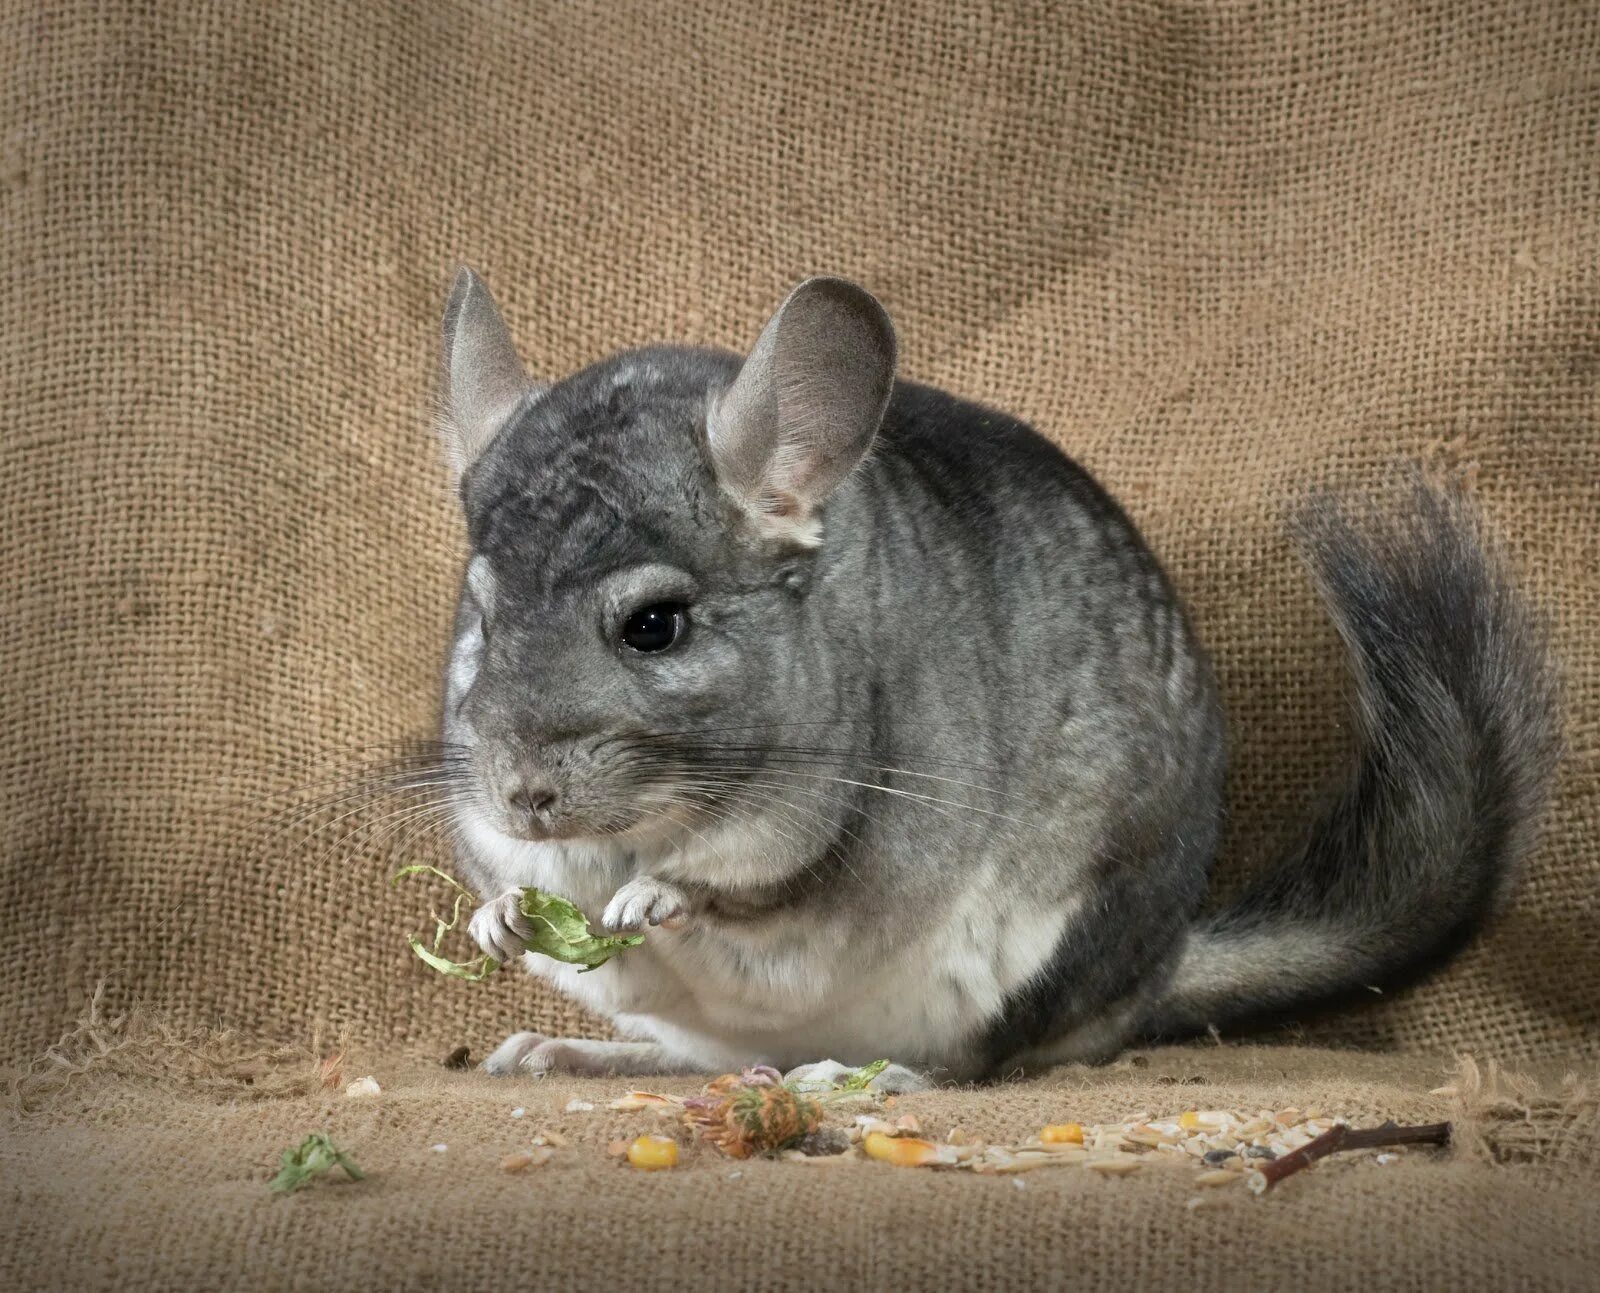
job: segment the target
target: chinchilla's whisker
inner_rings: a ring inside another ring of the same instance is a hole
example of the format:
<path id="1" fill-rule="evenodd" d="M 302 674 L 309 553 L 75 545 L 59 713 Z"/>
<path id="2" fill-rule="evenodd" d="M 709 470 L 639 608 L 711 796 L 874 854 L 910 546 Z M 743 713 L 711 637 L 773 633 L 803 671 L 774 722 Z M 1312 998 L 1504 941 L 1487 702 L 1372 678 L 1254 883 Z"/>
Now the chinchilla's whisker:
<path id="1" fill-rule="evenodd" d="M 894 758 L 897 762 L 920 762 L 1000 775 L 1004 770 L 995 765 L 959 760 L 907 751 L 853 748 L 836 746 L 802 745 L 785 743 L 760 745 L 729 742 L 711 742 L 687 741 L 684 748 L 694 748 L 737 750 L 755 753 L 784 751 L 860 759 L 874 756 Z M 633 741 L 643 744 L 672 742 L 678 739 L 737 732 L 754 732 L 770 727 L 783 727 L 791 725 L 751 725 L 746 727 L 691 729 L 618 735 L 601 742 L 599 748 L 619 741 Z"/>
<path id="2" fill-rule="evenodd" d="M 867 770 L 906 776 L 974 789 L 985 793 L 1028 803 L 1032 802 L 1028 796 L 1012 792 L 1004 791 L 980 783 L 938 774 L 926 773 L 894 766 L 874 764 L 862 764 Z M 787 749 L 781 749 L 769 754 L 768 758 L 800 758 Z"/>
<path id="3" fill-rule="evenodd" d="M 384 749 L 383 745 L 325 752 L 320 756 L 295 760 L 296 771 L 318 774 L 330 769 L 338 769 L 333 775 L 354 775 L 420 765 L 464 765 L 470 760 L 470 751 L 465 748 L 429 747 L 416 748 L 394 747 L 382 757 L 369 757 Z"/>
<path id="4" fill-rule="evenodd" d="M 342 813 L 311 831 L 298 842 L 298 846 L 303 846 L 325 832 L 335 828 L 344 822 L 359 816 L 369 808 L 373 801 L 368 800 Z M 389 813 L 381 817 L 362 823 L 354 830 L 367 829 L 381 821 L 388 820 Z M 420 806 L 413 804 L 408 804 L 398 811 L 405 811 Z M 341 841 L 351 836 L 336 837 Z"/>
<path id="5" fill-rule="evenodd" d="M 729 765 L 719 769 L 725 772 L 738 771 L 748 777 L 755 778 L 763 776 L 774 777 L 804 778 L 810 781 L 827 782 L 879 792 L 919 803 L 933 811 L 959 819 L 959 812 L 969 812 L 999 819 L 1032 829 L 1036 829 L 1033 823 L 974 805 L 940 797 L 905 791 L 848 778 L 769 767 L 739 768 Z"/>
<path id="6" fill-rule="evenodd" d="M 865 848 L 865 841 L 842 822 L 836 822 L 818 809 L 793 803 L 782 791 L 791 791 L 834 804 L 842 803 L 842 796 L 808 788 L 744 779 L 701 780 L 702 784 L 716 788 L 716 792 L 732 796 L 734 792 L 759 793 L 765 796 L 768 802 L 778 803 L 787 808 L 806 813 L 825 826 L 834 827 L 838 833 L 845 834 Z M 817 838 L 826 844 L 831 844 L 833 839 L 819 834 Z M 848 805 L 851 811 L 861 811 L 853 805 Z M 870 815 L 863 812 L 863 816 L 875 821 Z"/>
<path id="7" fill-rule="evenodd" d="M 870 749 L 851 749 L 840 747 L 814 747 L 787 745 L 754 745 L 727 743 L 699 743 L 688 748 L 701 750 L 766 758 L 776 757 L 811 758 L 839 761 L 860 762 L 882 757 L 892 758 L 898 763 L 917 763 L 1002 776 L 1004 771 L 996 766 L 899 751 L 885 751 Z"/>
<path id="8" fill-rule="evenodd" d="M 352 803 L 362 806 L 379 804 L 394 799 L 432 789 L 452 787 L 458 783 L 450 779 L 432 779 L 388 786 L 365 786 L 349 790 L 345 793 L 325 796 L 285 808 L 255 824 L 253 829 L 265 832 L 267 840 L 293 830 L 325 813 Z"/>
<path id="9" fill-rule="evenodd" d="M 859 874 L 844 853 L 834 849 L 838 834 L 844 834 L 857 843 L 865 852 L 866 842 L 845 824 L 813 808 L 795 803 L 783 792 L 792 791 L 831 802 L 826 794 L 805 788 L 766 782 L 753 785 L 749 780 L 723 781 L 709 781 L 702 778 L 698 784 L 727 799 L 742 803 L 759 813 L 778 813 L 786 823 L 802 831 L 826 850 L 834 850 L 834 854 L 852 876 L 859 880 Z M 823 829 L 811 826 L 794 817 L 792 813 L 803 813 L 820 824 Z M 858 807 L 849 804 L 850 812 L 862 812 Z M 813 870 L 809 863 L 805 868 L 808 874 Z M 861 813 L 872 821 L 870 814 Z"/>
<path id="10" fill-rule="evenodd" d="M 720 859 L 725 867 L 731 867 L 729 860 L 709 839 L 688 822 L 680 821 L 681 825 L 704 844 L 708 850 Z M 694 804 L 687 800 L 675 799 L 669 795 L 657 795 L 658 800 L 672 806 L 685 808 L 694 811 L 708 811 L 707 806 Z"/>
<path id="11" fill-rule="evenodd" d="M 750 786 L 729 782 L 725 783 L 703 783 L 709 787 L 714 786 L 714 792 L 727 799 L 743 798 L 746 803 L 758 807 L 764 806 L 807 813 L 825 826 L 831 824 L 825 816 L 819 812 L 791 803 L 775 790 L 766 791 Z M 790 824 L 804 831 L 808 837 L 824 845 L 831 845 L 832 841 L 827 834 L 816 828 L 788 819 Z M 840 827 L 842 831 L 858 839 L 846 828 Z"/>
<path id="12" fill-rule="evenodd" d="M 954 810 L 976 813 L 1033 829 L 1034 823 L 1002 813 L 938 796 L 895 788 L 849 778 L 793 770 L 765 767 L 759 770 L 769 775 L 806 778 L 859 787 L 866 790 L 917 801 L 933 806 L 942 805 Z"/>
<path id="13" fill-rule="evenodd" d="M 245 797 L 235 802 L 235 808 L 243 809 L 275 800 L 299 796 L 329 786 L 337 788 L 367 786 L 403 785 L 409 779 L 437 774 L 462 775 L 463 770 L 430 759 L 418 760 L 414 766 L 402 766 L 388 763 L 357 768 L 313 780 L 299 782 L 257 795 Z"/>
<path id="14" fill-rule="evenodd" d="M 446 800 L 433 803 L 418 805 L 408 805 L 368 821 L 363 821 L 344 835 L 336 837 L 317 858 L 314 865 L 318 866 L 325 865 L 337 850 L 348 845 L 365 831 L 373 831 L 387 823 L 392 823 L 398 818 L 401 824 L 437 811 L 453 810 L 455 806 L 453 802 Z M 362 848 L 376 848 L 387 834 L 389 827 L 364 842 Z M 318 832 L 314 832 L 305 842 L 309 842 Z"/>
<path id="15" fill-rule="evenodd" d="M 398 815 L 398 820 L 385 828 L 365 843 L 364 847 L 375 850 L 386 847 L 398 857 L 402 855 L 401 845 L 389 843 L 398 836 L 406 836 L 413 840 L 430 831 L 442 822 L 450 819 L 457 810 L 458 804 L 452 800 L 421 807 L 409 815 Z"/>

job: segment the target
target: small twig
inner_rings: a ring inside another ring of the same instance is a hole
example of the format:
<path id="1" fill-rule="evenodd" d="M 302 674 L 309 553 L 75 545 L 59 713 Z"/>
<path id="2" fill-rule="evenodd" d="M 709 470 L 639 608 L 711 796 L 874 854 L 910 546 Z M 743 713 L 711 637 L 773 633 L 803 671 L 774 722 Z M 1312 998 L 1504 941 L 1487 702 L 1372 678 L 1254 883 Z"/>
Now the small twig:
<path id="1" fill-rule="evenodd" d="M 1344 1124 L 1337 1125 L 1300 1148 L 1263 1164 L 1246 1178 L 1250 1189 L 1257 1194 L 1263 1193 L 1276 1182 L 1306 1168 L 1319 1159 L 1336 1152 L 1408 1144 L 1448 1145 L 1452 1126 L 1448 1123 L 1403 1127 L 1390 1123 L 1377 1128 L 1353 1129 Z"/>

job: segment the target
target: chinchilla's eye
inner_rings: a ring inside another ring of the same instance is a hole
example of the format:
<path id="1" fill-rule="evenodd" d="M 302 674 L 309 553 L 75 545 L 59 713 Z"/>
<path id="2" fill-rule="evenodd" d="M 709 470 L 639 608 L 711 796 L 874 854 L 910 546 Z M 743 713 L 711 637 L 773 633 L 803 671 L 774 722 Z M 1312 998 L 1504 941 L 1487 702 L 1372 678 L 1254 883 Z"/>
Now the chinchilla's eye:
<path id="1" fill-rule="evenodd" d="M 620 637 L 624 646 L 642 653 L 653 653 L 667 649 L 679 641 L 688 625 L 687 607 L 677 603 L 656 603 L 637 609 L 624 621 Z"/>

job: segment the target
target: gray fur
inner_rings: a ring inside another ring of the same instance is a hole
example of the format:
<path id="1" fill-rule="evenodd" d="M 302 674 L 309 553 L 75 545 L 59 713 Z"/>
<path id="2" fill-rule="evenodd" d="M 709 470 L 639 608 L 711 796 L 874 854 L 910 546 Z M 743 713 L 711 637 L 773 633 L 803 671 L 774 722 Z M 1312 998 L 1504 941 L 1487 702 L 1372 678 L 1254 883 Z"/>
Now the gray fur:
<path id="1" fill-rule="evenodd" d="M 1521 606 L 1473 542 L 1462 505 L 1422 491 L 1434 521 L 1386 533 L 1341 523 L 1330 509 L 1307 532 L 1312 554 L 1366 679 L 1381 654 L 1383 685 L 1363 691 L 1371 748 L 1387 752 L 1361 776 L 1409 779 L 1384 794 L 1350 791 L 1311 850 L 1237 913 L 1200 918 L 1221 812 L 1225 730 L 1208 662 L 1163 571 L 1119 508 L 1080 468 L 1016 419 L 893 376 L 893 329 L 870 295 L 836 280 L 814 280 L 791 296 L 750 357 L 666 346 L 616 355 L 521 401 L 461 465 L 474 574 L 464 579 L 446 695 L 444 738 L 458 753 L 461 862 L 487 900 L 473 927 L 486 948 L 507 944 L 502 892 L 535 882 L 624 927 L 663 920 L 642 947 L 583 977 L 538 957 L 529 963 L 639 1040 L 605 1052 L 618 1067 L 896 1060 L 962 1078 L 1030 1062 L 1106 1058 L 1134 1037 L 1297 1008 L 1338 990 L 1325 965 L 1357 943 L 1370 953 L 1360 973 L 1381 980 L 1469 928 L 1486 894 L 1525 847 L 1549 773 L 1553 706 Z M 619 624 L 648 603 L 687 604 L 690 628 L 678 647 L 648 655 L 618 645 Z M 1441 615 L 1420 614 L 1394 650 L 1372 619 L 1437 592 Z M 1496 831 L 1474 816 L 1475 791 L 1515 784 L 1493 798 Z M 1455 644 L 1445 609 L 1469 615 L 1473 646 Z M 1287 977 L 1272 957 L 1310 945 L 1333 951 L 1298 952 Z M 540 1063 L 575 1051 L 540 1044 Z"/>

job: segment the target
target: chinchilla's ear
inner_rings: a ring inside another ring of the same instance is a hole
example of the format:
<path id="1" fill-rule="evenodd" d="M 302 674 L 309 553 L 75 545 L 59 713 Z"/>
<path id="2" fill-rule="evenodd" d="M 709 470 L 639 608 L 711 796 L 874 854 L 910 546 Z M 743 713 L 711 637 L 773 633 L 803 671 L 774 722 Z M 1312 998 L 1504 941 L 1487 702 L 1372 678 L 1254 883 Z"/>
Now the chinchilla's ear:
<path id="1" fill-rule="evenodd" d="M 506 325 L 484 281 L 471 268 L 461 267 L 456 275 L 442 323 L 444 396 L 441 434 L 452 469 L 458 478 L 468 469 L 528 393 L 536 388 L 523 369 Z"/>
<path id="2" fill-rule="evenodd" d="M 894 378 L 896 347 L 893 325 L 881 304 L 863 288 L 842 279 L 817 277 L 797 285 L 767 324 L 731 386 L 716 396 L 708 413 L 708 440 L 720 483 L 746 508 L 764 534 L 812 546 L 820 540 L 816 509 L 866 454 L 884 414 Z"/>

